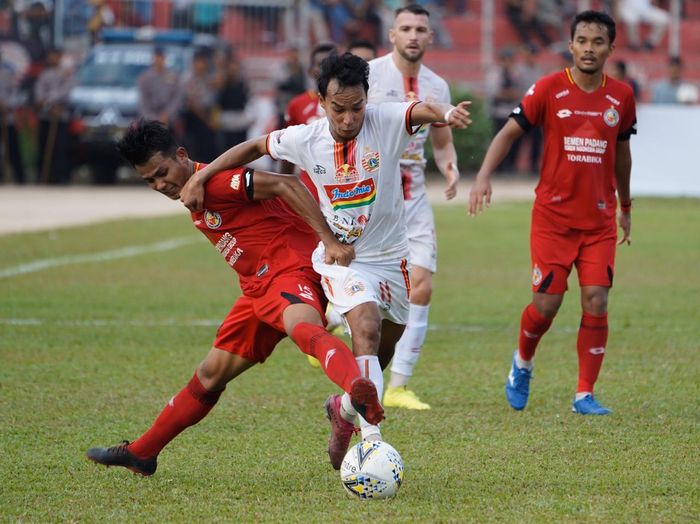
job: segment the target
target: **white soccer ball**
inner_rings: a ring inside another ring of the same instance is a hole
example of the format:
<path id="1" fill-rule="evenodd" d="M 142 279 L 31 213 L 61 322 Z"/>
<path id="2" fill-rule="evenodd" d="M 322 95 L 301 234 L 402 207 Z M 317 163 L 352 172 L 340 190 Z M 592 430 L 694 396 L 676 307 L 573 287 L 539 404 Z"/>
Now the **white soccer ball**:
<path id="1" fill-rule="evenodd" d="M 363 441 L 349 449 L 341 465 L 340 474 L 343 485 L 348 493 L 361 499 L 383 499 L 395 496 L 403 482 L 404 466 L 400 454 L 388 443 L 381 441 Z"/>

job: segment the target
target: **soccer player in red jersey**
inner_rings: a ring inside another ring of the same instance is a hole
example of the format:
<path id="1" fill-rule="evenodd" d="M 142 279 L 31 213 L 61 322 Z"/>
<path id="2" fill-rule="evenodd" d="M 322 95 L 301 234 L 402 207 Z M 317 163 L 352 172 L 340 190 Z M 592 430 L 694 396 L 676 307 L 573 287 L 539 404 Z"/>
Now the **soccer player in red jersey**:
<path id="1" fill-rule="evenodd" d="M 371 380 L 363 377 L 351 351 L 342 341 L 324 329 L 324 313 L 326 302 L 319 276 L 312 267 L 311 254 L 320 239 L 327 247 L 326 255 L 339 265 L 347 265 L 354 256 L 353 248 L 339 242 L 328 227 L 315 201 L 296 177 L 278 175 L 243 167 L 219 172 L 207 182 L 204 210 L 191 213 L 194 225 L 208 238 L 238 275 L 243 294 L 235 303 L 219 328 L 213 346 L 187 385 L 169 401 L 149 430 L 133 442 L 107 448 L 90 448 L 86 457 L 100 464 L 122 466 L 142 475 L 155 473 L 159 452 L 183 430 L 201 420 L 213 408 L 227 383 L 252 366 L 265 361 L 279 341 L 289 335 L 304 353 L 316 356 L 330 379 L 348 393 L 362 415 L 379 423 L 384 417 L 376 389 Z M 177 146 L 169 129 L 159 122 L 142 120 L 131 127 L 118 145 L 119 150 L 151 188 L 173 199 L 179 199 L 181 188 L 202 165 L 189 159 L 185 149 Z"/>
<path id="2" fill-rule="evenodd" d="M 634 96 L 630 87 L 605 75 L 602 70 L 614 47 L 616 28 L 614 20 L 603 12 L 586 11 L 577 15 L 572 22 L 570 48 L 575 66 L 542 78 L 533 85 L 490 145 L 470 193 L 469 213 L 473 215 L 489 205 L 492 191 L 490 181 L 493 171 L 506 155 L 514 141 L 534 126 L 543 126 L 545 138 L 543 164 L 532 213 L 531 234 L 532 283 L 533 301 L 522 312 L 518 345 L 505 386 L 507 400 L 514 409 L 521 410 L 527 405 L 534 355 L 538 342 L 550 326 L 562 302 L 571 268 L 576 265 L 581 291 L 582 316 L 577 343 L 579 370 L 578 384 L 572 408 L 575 413 L 601 415 L 611 413 L 593 397 L 593 389 L 601 368 L 608 337 L 607 303 L 609 290 L 612 286 L 617 235 L 616 216 L 616 190 L 620 208 L 617 219 L 623 235 L 618 244 L 630 243 L 631 219 L 630 178 L 631 169 L 630 136 L 637 133 Z"/>

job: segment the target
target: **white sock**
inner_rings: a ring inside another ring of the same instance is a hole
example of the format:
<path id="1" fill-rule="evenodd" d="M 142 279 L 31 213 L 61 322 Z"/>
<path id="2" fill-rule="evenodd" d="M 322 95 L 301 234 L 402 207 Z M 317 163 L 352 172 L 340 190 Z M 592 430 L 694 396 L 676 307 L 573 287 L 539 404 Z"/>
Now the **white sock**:
<path id="1" fill-rule="evenodd" d="M 427 334 L 428 322 L 429 305 L 423 306 L 422 305 L 410 304 L 408 322 L 405 330 L 401 338 L 395 348 L 395 353 L 391 367 L 392 375 L 390 383 L 391 387 L 396 387 L 408 384 L 408 378 L 402 383 L 395 383 L 393 375 L 398 374 L 407 377 L 412 376 L 413 370 L 419 357 Z M 402 381 L 398 377 L 397 382 Z"/>
<path id="2" fill-rule="evenodd" d="M 516 362 L 516 366 L 520 369 L 526 368 L 524 369 L 532 370 L 532 369 L 534 365 L 533 359 L 528 361 L 524 360 L 520 357 L 519 352 L 516 352 L 516 356 L 515 358 Z"/>
<path id="3" fill-rule="evenodd" d="M 389 387 L 392 388 L 404 387 L 408 384 L 410 377 L 396 372 L 392 371 L 390 375 Z"/>
<path id="4" fill-rule="evenodd" d="M 381 399 L 383 395 L 383 376 L 377 355 L 369 356 L 364 356 L 355 357 L 362 376 L 367 377 L 374 383 L 377 391 L 378 398 Z M 362 435 L 363 439 L 381 439 L 381 435 L 379 426 L 370 424 L 363 418 L 359 416 Z"/>
<path id="5" fill-rule="evenodd" d="M 346 420 L 354 423 L 356 418 L 358 414 L 352 405 L 350 397 L 347 392 L 342 395 L 341 400 L 341 416 Z"/>
<path id="6" fill-rule="evenodd" d="M 591 395 L 592 397 L 592 392 L 577 392 L 575 396 L 575 401 L 579 401 L 580 400 L 588 395 Z"/>

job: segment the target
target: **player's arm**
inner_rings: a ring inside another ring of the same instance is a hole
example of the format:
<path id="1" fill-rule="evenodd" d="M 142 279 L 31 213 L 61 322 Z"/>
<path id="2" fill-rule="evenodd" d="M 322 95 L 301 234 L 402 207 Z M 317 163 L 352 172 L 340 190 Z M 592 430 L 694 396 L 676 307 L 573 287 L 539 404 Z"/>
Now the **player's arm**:
<path id="1" fill-rule="evenodd" d="M 491 142 L 485 156 L 469 194 L 469 214 L 473 215 L 484 210 L 484 203 L 487 207 L 490 205 L 492 190 L 490 181 L 492 174 L 508 153 L 515 141 L 526 132 L 514 118 L 509 118 L 507 122 L 496 135 Z"/>
<path id="2" fill-rule="evenodd" d="M 615 174 L 618 195 L 620 206 L 620 212 L 618 220 L 619 225 L 623 232 L 623 237 L 618 243 L 618 245 L 627 242 L 627 244 L 631 244 L 631 208 L 630 181 L 632 161 L 629 140 L 617 141 L 616 151 Z"/>
<path id="3" fill-rule="evenodd" d="M 433 102 L 421 102 L 414 105 L 410 111 L 410 123 L 411 127 L 427 124 L 436 123 L 444 123 L 454 128 L 466 128 L 471 122 L 468 108 L 471 103 L 470 101 L 461 101 L 456 107 L 450 104 Z"/>
<path id="4" fill-rule="evenodd" d="M 256 170 L 251 181 L 253 200 L 259 200 L 280 197 L 288 204 L 291 209 L 295 212 L 315 230 L 325 247 L 325 263 L 330 264 L 337 263 L 346 267 L 354 258 L 354 247 L 340 243 L 329 227 L 318 205 L 305 185 L 295 175 L 285 175 Z"/>
<path id="5" fill-rule="evenodd" d="M 430 135 L 433 148 L 434 158 L 436 164 L 439 170 L 445 178 L 447 183 L 445 190 L 446 199 L 449 200 L 455 197 L 457 193 L 457 184 L 460 176 L 457 164 L 457 154 L 453 143 L 452 132 L 449 127 L 438 127 L 432 126 L 430 130 Z"/>
<path id="6" fill-rule="evenodd" d="M 212 176 L 218 172 L 237 167 L 247 164 L 267 154 L 267 134 L 241 143 L 229 149 L 223 153 L 212 162 L 192 175 L 183 187 L 180 194 L 180 199 L 187 208 L 193 212 L 202 210 L 204 199 L 204 185 Z"/>
<path id="7" fill-rule="evenodd" d="M 295 171 L 295 165 L 285 160 L 281 160 L 280 163 L 280 173 L 283 174 L 293 174 Z"/>

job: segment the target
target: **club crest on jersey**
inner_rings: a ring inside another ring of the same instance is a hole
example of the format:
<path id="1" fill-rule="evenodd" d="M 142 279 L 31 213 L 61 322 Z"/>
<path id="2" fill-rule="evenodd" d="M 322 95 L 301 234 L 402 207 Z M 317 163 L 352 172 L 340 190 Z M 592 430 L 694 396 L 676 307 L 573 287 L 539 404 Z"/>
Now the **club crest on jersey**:
<path id="1" fill-rule="evenodd" d="M 380 163 L 380 157 L 379 152 L 369 152 L 364 155 L 361 161 L 363 168 L 368 172 L 372 173 L 379 169 Z"/>
<path id="2" fill-rule="evenodd" d="M 532 284 L 535 286 L 539 286 L 542 281 L 542 273 L 540 269 L 536 264 L 533 269 L 532 278 Z"/>
<path id="3" fill-rule="evenodd" d="M 363 292 L 365 289 L 364 284 L 360 281 L 353 281 L 348 283 L 344 286 L 344 290 L 346 294 L 350 296 L 354 296 L 355 294 Z"/>
<path id="4" fill-rule="evenodd" d="M 603 113 L 603 117 L 606 124 L 610 127 L 615 127 L 619 122 L 619 114 L 615 108 L 611 107 Z"/>
<path id="5" fill-rule="evenodd" d="M 337 182 L 342 183 L 357 182 L 360 178 L 359 174 L 355 166 L 347 164 L 343 164 L 336 169 L 335 178 Z"/>
<path id="6" fill-rule="evenodd" d="M 325 185 L 324 189 L 334 211 L 341 209 L 346 209 L 367 206 L 373 203 L 376 197 L 376 187 L 372 178 L 369 178 L 356 183 L 332 185 Z"/>
<path id="7" fill-rule="evenodd" d="M 204 215 L 204 219 L 206 224 L 209 229 L 218 229 L 222 223 L 222 219 L 220 214 L 212 211 L 206 210 Z"/>

